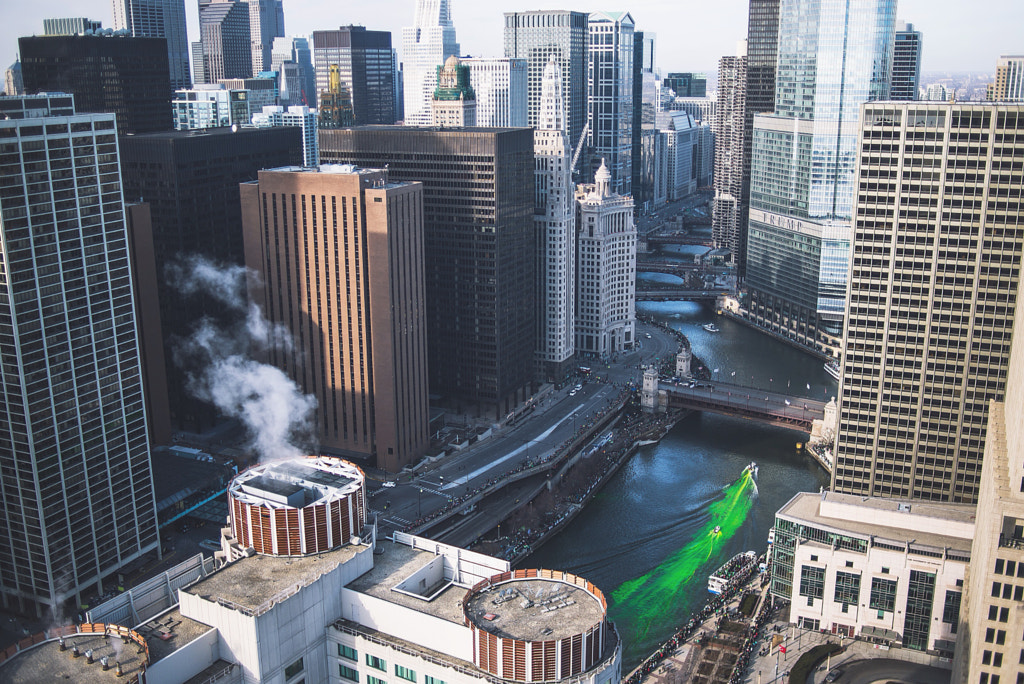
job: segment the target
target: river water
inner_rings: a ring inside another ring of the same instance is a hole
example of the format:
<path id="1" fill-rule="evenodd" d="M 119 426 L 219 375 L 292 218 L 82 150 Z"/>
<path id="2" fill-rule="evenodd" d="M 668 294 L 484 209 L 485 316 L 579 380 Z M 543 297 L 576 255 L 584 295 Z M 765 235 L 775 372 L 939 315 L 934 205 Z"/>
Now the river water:
<path id="1" fill-rule="evenodd" d="M 815 491 L 829 482 L 826 473 L 809 457 L 795 450 L 806 434 L 736 418 L 695 413 L 680 422 L 659 444 L 642 447 L 564 531 L 525 561 L 524 566 L 566 570 L 593 581 L 609 599 L 609 612 L 623 641 L 623 674 L 631 670 L 707 600 L 707 575 L 733 555 L 750 548 L 762 553 L 776 511 L 799 491 Z M 688 335 L 694 352 L 720 380 L 779 391 L 820 399 L 835 395 L 836 383 L 825 373 L 820 360 L 715 313 L 712 307 L 690 302 L 644 302 L 637 305 L 638 316 L 653 316 Z M 753 460 L 760 466 L 755 488 L 742 480 L 743 468 Z M 704 331 L 701 325 L 713 321 L 722 330 L 716 334 Z"/>

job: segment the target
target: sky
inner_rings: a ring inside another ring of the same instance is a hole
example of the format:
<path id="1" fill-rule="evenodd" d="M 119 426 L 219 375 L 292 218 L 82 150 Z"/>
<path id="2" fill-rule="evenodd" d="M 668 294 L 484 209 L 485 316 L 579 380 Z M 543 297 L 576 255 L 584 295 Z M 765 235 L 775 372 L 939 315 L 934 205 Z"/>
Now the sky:
<path id="1" fill-rule="evenodd" d="M 999 54 L 1024 54 L 1024 0 L 899 0 L 897 16 L 923 32 L 923 71 L 978 71 L 992 73 Z M 674 71 L 715 72 L 720 56 L 735 54 L 736 42 L 745 38 L 748 0 L 631 0 L 606 6 L 598 5 L 587 10 L 629 10 L 639 30 L 657 33 L 656 61 L 663 73 Z M 392 32 L 392 44 L 401 52 L 401 28 L 412 24 L 415 0 L 284 0 L 286 31 L 291 36 L 351 24 Z M 463 55 L 503 56 L 503 12 L 542 9 L 583 9 L 579 3 L 556 0 L 450 0 L 451 14 Z M 43 18 L 81 16 L 102 21 L 104 27 L 113 27 L 111 0 L 33 0 L 26 5 L 17 0 L 0 0 L 0 69 L 14 61 L 19 36 L 41 34 Z M 185 0 L 190 40 L 198 40 L 198 12 L 196 0 Z M 969 4 L 970 17 L 964 13 Z"/>

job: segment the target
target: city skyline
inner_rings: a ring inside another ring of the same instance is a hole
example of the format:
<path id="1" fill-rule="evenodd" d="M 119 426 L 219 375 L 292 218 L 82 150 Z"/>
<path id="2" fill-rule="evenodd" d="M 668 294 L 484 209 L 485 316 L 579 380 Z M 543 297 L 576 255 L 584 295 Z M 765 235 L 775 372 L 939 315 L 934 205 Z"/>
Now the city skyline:
<path id="1" fill-rule="evenodd" d="M 663 71 L 702 71 L 713 75 L 720 57 L 735 54 L 735 44 L 746 36 L 747 0 L 731 0 L 713 5 L 693 4 L 680 14 L 678 6 L 664 0 L 642 0 L 615 4 L 599 3 L 593 6 L 571 5 L 551 0 L 511 0 L 497 5 L 451 0 L 452 19 L 458 32 L 463 54 L 482 57 L 501 57 L 503 12 L 543 9 L 570 9 L 588 12 L 604 10 L 630 11 L 639 29 L 659 33 L 657 64 Z M 953 1 L 902 0 L 897 6 L 897 19 L 913 23 L 925 36 L 921 72 L 979 71 L 994 73 L 996 60 L 1000 55 L 1018 53 L 1022 45 L 1014 30 L 1024 23 L 1024 4 L 1011 0 L 981 0 L 977 13 L 991 20 L 984 22 L 963 22 L 963 14 Z M 292 0 L 284 2 L 285 35 L 302 35 L 351 23 L 401 36 L 401 27 L 410 25 L 415 7 L 415 0 L 381 0 L 375 3 L 355 3 L 343 9 L 325 0 Z M 114 27 L 111 0 L 84 0 L 73 5 L 61 0 L 41 0 L 33 4 L 33 11 L 10 17 L 0 29 L 0 49 L 7 48 L 9 62 L 13 62 L 18 37 L 42 34 L 44 19 L 65 16 L 83 16 L 102 21 L 104 27 Z M 687 32 L 685 40 L 671 41 L 665 27 L 673 25 L 673 16 L 689 25 L 698 22 L 705 29 Z M 189 39 L 198 40 L 198 11 L 195 2 L 184 2 Z M 402 60 L 401 41 L 392 38 Z"/>

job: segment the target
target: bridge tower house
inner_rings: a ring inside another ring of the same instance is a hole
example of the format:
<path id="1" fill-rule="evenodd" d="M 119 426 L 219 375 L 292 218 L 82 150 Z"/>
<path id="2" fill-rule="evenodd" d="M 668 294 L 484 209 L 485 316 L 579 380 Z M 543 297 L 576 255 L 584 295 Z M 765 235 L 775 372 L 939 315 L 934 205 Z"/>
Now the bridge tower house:
<path id="1" fill-rule="evenodd" d="M 644 370 L 643 383 L 641 397 L 641 404 L 643 412 L 652 413 L 663 410 L 659 405 L 659 385 L 658 372 L 656 368 L 651 367 Z"/>

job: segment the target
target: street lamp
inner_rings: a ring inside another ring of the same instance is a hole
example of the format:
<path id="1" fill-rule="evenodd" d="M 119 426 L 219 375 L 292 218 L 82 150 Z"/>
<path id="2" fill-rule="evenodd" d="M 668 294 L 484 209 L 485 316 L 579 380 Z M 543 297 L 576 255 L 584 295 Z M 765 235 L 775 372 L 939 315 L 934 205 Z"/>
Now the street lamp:
<path id="1" fill-rule="evenodd" d="M 417 517 L 422 519 L 421 502 L 423 490 L 422 488 L 418 488 L 418 513 Z"/>

